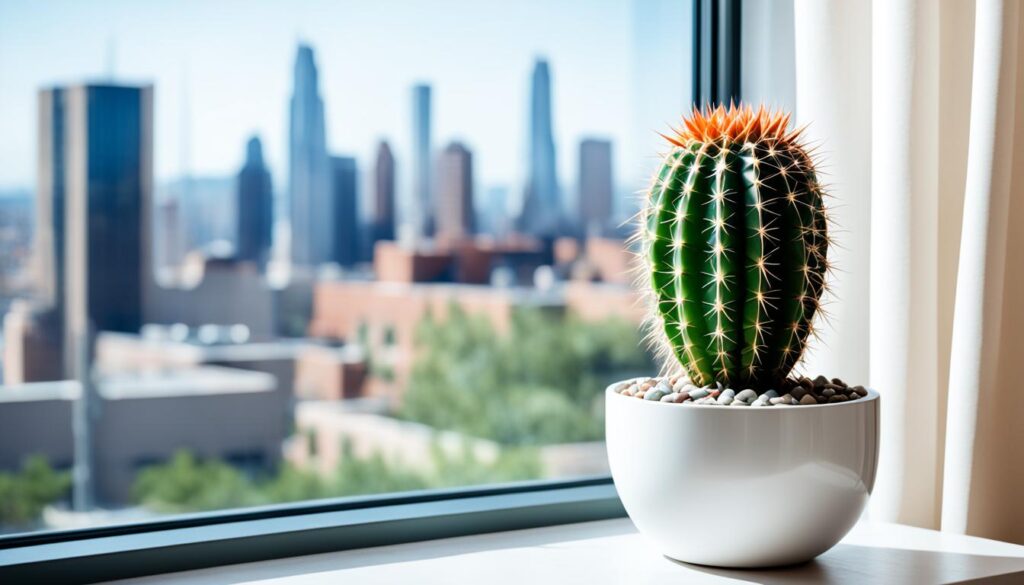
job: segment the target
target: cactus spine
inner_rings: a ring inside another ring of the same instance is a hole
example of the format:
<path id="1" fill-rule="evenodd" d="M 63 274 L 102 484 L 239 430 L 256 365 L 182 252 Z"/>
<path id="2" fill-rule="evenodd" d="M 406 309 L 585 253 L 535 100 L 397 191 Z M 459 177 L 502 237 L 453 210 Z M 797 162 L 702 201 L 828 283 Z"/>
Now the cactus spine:
<path id="1" fill-rule="evenodd" d="M 646 197 L 638 237 L 653 300 L 655 332 L 665 353 L 675 357 L 695 384 L 719 382 L 732 387 L 763 391 L 780 383 L 801 357 L 826 285 L 828 236 L 826 210 L 814 163 L 797 131 L 788 130 L 789 115 L 747 107 L 720 107 L 694 111 L 674 137 L 666 137 L 671 145 Z"/>

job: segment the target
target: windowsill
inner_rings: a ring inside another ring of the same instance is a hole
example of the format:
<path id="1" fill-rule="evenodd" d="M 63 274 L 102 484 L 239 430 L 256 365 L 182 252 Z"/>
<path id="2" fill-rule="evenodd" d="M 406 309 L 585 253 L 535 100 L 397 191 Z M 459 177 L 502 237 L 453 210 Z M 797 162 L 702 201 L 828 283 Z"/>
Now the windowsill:
<path id="1" fill-rule="evenodd" d="M 769 570 L 726 570 L 682 564 L 664 558 L 637 533 L 628 519 L 609 520 L 486 534 L 283 559 L 142 578 L 133 583 L 171 583 L 189 585 L 272 581 L 279 584 L 322 583 L 481 583 L 522 585 L 529 582 L 602 583 L 705 583 L 734 582 L 895 583 L 945 583 L 973 579 L 992 579 L 1007 583 L 1024 578 L 1024 546 L 892 524 L 860 523 L 838 546 L 812 562 L 794 567 Z"/>

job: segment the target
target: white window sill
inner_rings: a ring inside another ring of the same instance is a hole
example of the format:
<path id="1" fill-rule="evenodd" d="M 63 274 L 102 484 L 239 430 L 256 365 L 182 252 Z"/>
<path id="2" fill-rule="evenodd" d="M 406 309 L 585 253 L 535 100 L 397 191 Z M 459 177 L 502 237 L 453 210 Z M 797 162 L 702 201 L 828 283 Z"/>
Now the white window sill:
<path id="1" fill-rule="evenodd" d="M 284 559 L 164 575 L 119 582 L 174 584 L 254 583 L 284 585 L 320 583 L 455 583 L 529 585 L 536 583 L 769 583 L 792 582 L 835 583 L 950 583 L 977 578 L 1001 583 L 1024 582 L 1024 546 L 892 524 L 861 523 L 836 547 L 814 561 L 800 566 L 770 570 L 725 570 L 681 564 L 665 558 L 637 533 L 627 518 L 535 529 L 487 534 Z"/>

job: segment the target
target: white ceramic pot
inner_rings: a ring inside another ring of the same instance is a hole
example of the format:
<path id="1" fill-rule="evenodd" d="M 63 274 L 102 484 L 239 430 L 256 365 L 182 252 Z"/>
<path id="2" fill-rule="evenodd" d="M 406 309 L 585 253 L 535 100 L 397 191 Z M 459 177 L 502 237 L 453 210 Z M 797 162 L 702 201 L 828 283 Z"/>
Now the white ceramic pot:
<path id="1" fill-rule="evenodd" d="M 762 567 L 792 564 L 810 560 L 835 545 L 855 524 L 865 508 L 874 483 L 878 449 L 879 394 L 871 390 L 865 398 L 842 403 L 802 406 L 740 407 L 651 402 L 617 394 L 610 386 L 606 391 L 606 441 L 611 470 L 619 496 L 636 527 L 668 557 L 685 562 L 725 567 Z"/>

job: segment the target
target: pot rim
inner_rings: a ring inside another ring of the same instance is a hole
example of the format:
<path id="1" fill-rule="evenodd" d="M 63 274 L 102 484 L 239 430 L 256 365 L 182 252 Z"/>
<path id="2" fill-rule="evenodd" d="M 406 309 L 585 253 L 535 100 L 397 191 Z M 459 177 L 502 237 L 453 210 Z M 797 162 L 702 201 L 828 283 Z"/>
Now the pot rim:
<path id="1" fill-rule="evenodd" d="M 608 385 L 605 391 L 606 397 L 613 396 L 619 399 L 627 399 L 668 408 L 703 408 L 718 411 L 735 411 L 739 412 L 750 411 L 765 411 L 769 412 L 778 409 L 788 410 L 793 409 L 806 410 L 850 406 L 880 400 L 880 394 L 872 388 L 866 387 L 869 394 L 856 400 L 850 400 L 842 402 L 808 405 L 794 404 L 779 404 L 768 407 L 734 408 L 729 408 L 722 405 L 698 404 L 691 401 L 680 403 L 673 403 L 650 400 L 638 400 L 631 396 L 624 396 L 614 391 L 614 387 L 624 382 L 632 382 L 650 377 L 644 376 L 617 381 Z"/>

